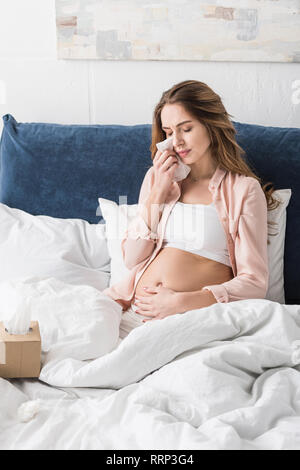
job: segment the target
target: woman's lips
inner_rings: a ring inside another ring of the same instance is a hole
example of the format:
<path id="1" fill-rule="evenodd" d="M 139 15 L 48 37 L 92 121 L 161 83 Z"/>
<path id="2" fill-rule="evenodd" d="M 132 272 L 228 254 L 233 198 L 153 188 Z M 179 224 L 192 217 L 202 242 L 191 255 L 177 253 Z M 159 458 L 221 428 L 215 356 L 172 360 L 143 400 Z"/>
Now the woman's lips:
<path id="1" fill-rule="evenodd" d="M 178 155 L 182 158 L 184 158 L 189 154 L 190 150 L 186 150 L 188 151 L 178 152 Z"/>

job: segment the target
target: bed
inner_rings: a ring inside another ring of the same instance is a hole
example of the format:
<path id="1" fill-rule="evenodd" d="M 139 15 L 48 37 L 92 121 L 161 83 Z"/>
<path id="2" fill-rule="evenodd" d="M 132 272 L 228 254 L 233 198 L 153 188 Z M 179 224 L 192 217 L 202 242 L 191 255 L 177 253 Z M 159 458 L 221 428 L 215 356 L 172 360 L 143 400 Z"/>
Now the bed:
<path id="1" fill-rule="evenodd" d="M 146 324 L 134 330 L 123 340 L 119 336 L 120 307 L 101 292 L 127 274 L 120 247 L 122 235 L 136 213 L 139 190 L 144 175 L 152 163 L 150 156 L 151 125 L 67 125 L 36 123 L 21 123 L 9 114 L 4 116 L 0 150 L 0 290 L 26 288 L 28 305 L 34 319 L 39 321 L 42 340 L 42 367 L 39 379 L 0 379 L 0 449 L 69 450 L 123 449 L 188 450 L 225 450 L 300 449 L 300 215 L 300 129 L 267 127 L 235 122 L 238 143 L 245 149 L 247 162 L 265 182 L 273 182 L 281 205 L 269 217 L 278 225 L 268 249 L 270 277 L 266 299 L 251 299 L 194 310 Z M 0 296 L 0 316 L 3 309 Z"/>

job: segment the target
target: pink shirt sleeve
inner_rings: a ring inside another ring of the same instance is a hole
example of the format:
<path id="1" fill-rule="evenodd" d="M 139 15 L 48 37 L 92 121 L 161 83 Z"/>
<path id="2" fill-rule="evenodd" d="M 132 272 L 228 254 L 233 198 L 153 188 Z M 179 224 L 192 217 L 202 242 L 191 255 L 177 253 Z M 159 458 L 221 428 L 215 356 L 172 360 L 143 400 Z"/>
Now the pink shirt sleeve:
<path id="1" fill-rule="evenodd" d="M 237 233 L 234 245 L 237 271 L 237 275 L 233 279 L 222 284 L 206 286 L 202 289 L 207 289 L 211 291 L 218 302 L 229 302 L 254 298 L 265 298 L 268 287 L 269 272 L 268 269 L 268 260 L 267 239 L 268 235 L 267 214 L 267 203 L 264 193 L 258 180 L 254 179 L 249 189 L 248 195 L 245 199 L 239 219 Z"/>
<path id="2" fill-rule="evenodd" d="M 133 269 L 138 264 L 142 262 L 151 255 L 156 245 L 158 235 L 150 230 L 142 216 L 143 205 L 147 200 L 150 194 L 153 181 L 153 166 L 147 172 L 144 178 L 140 191 L 138 203 L 139 205 L 138 214 L 130 223 L 121 244 L 122 252 L 125 265 L 129 269 Z"/>

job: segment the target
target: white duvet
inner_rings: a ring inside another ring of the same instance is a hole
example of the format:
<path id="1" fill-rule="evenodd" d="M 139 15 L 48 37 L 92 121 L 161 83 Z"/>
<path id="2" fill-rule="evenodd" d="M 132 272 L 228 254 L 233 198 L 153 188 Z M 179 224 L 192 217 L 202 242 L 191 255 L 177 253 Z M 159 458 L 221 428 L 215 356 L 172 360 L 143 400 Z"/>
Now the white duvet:
<path id="1" fill-rule="evenodd" d="M 30 299 L 34 320 L 39 320 L 43 349 L 43 364 L 39 380 L 0 380 L 0 449 L 259 449 L 300 449 L 300 306 L 283 305 L 265 300 L 247 300 L 224 304 L 218 304 L 151 322 L 135 329 L 122 341 L 118 336 L 122 307 L 92 287 L 68 285 L 53 278 L 27 280 L 32 290 Z M 28 413 L 27 421 L 19 411 L 25 407 Z"/>

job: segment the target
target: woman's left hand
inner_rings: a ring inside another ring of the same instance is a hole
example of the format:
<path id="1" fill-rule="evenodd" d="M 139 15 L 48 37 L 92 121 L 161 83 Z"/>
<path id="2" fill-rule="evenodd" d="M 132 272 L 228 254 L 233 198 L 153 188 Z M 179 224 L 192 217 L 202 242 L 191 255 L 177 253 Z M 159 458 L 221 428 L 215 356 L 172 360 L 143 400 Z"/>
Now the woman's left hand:
<path id="1" fill-rule="evenodd" d="M 144 316 L 149 316 L 149 319 L 142 320 L 145 322 L 151 320 L 164 319 L 162 318 L 179 313 L 178 298 L 177 292 L 169 288 L 164 287 L 161 285 L 156 286 L 144 288 L 146 293 L 152 295 L 144 296 L 136 295 L 134 304 L 139 309 L 135 312 Z"/>

